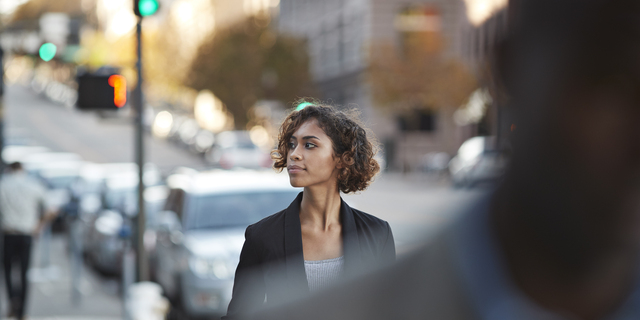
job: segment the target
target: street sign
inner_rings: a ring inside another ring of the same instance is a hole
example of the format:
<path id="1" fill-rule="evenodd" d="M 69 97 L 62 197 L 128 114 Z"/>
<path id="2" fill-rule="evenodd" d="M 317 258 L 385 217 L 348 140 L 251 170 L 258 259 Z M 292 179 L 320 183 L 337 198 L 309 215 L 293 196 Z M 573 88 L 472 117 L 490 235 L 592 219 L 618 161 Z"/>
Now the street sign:
<path id="1" fill-rule="evenodd" d="M 127 98 L 126 79 L 120 75 L 97 75 L 85 74 L 78 77 L 78 91 L 77 108 L 84 110 L 116 110 L 126 105 Z"/>

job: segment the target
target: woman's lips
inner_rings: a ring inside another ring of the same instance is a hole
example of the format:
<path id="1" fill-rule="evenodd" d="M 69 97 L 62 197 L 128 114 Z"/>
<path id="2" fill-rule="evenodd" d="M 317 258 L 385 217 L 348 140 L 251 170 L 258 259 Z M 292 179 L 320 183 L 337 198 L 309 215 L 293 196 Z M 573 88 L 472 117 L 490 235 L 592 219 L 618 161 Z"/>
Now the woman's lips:
<path id="1" fill-rule="evenodd" d="M 295 166 L 290 166 L 287 168 L 289 173 L 298 173 L 304 171 L 305 169 L 301 168 L 303 167 Z"/>

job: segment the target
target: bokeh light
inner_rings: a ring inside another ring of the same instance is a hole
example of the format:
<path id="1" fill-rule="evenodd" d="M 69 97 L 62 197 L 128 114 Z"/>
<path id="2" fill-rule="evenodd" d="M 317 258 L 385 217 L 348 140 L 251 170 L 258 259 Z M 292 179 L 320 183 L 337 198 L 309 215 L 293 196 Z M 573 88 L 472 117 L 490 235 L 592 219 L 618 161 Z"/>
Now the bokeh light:
<path id="1" fill-rule="evenodd" d="M 157 114 L 153 123 L 152 131 L 155 136 L 162 138 L 166 138 L 171 130 L 173 123 L 173 118 L 172 114 L 167 111 L 162 111 Z"/>

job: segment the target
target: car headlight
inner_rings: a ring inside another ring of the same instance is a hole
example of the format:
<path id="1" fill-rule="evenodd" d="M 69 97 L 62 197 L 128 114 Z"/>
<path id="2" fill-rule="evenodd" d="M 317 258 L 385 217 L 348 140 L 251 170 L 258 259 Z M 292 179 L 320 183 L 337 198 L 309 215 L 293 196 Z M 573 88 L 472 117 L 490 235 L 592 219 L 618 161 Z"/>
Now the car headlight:
<path id="1" fill-rule="evenodd" d="M 196 257 L 191 257 L 189 260 L 189 264 L 190 268 L 198 277 L 205 278 L 213 278 L 222 280 L 229 279 L 233 278 L 233 271 L 230 269 L 225 261 L 220 259 L 212 259 Z"/>

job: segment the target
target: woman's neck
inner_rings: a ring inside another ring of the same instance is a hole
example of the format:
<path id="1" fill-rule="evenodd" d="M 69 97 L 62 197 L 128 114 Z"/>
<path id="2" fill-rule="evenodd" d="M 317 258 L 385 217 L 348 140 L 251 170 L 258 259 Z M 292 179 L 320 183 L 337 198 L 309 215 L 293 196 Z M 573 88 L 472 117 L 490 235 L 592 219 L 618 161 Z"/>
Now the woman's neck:
<path id="1" fill-rule="evenodd" d="M 325 231 L 335 224 L 340 225 L 340 213 L 341 199 L 337 186 L 334 188 L 319 188 L 305 187 L 304 189 L 300 213 L 301 224 L 308 224 Z"/>

